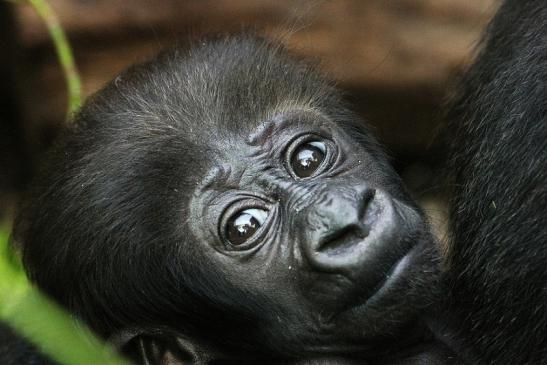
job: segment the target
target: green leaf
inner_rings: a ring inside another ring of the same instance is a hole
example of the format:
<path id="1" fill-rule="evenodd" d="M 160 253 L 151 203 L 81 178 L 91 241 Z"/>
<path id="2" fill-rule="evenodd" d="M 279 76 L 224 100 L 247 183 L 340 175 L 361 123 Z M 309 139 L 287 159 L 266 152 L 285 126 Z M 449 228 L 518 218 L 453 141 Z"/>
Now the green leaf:
<path id="1" fill-rule="evenodd" d="M 37 346 L 41 351 L 62 364 L 87 365 L 104 364 L 119 365 L 130 364 L 122 359 L 110 348 L 106 346 L 81 323 L 77 321 L 55 303 L 49 299 L 30 284 L 16 257 L 9 246 L 9 229 L 0 227 L 0 320 L 5 322 Z"/>

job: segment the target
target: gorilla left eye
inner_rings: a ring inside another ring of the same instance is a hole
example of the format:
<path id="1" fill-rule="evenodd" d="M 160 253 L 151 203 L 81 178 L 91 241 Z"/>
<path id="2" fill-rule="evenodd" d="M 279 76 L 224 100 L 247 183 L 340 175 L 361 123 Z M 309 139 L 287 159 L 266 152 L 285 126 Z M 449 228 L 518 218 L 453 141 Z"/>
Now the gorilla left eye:
<path id="1" fill-rule="evenodd" d="M 306 178 L 314 175 L 321 166 L 327 155 L 327 146 L 325 142 L 318 140 L 313 140 L 303 143 L 294 149 L 291 155 L 289 165 L 293 173 L 300 178 Z"/>
<path id="2" fill-rule="evenodd" d="M 251 208 L 238 211 L 229 218 L 226 224 L 225 231 L 225 235 L 230 244 L 237 246 L 242 245 L 251 239 L 264 223 L 269 215 L 267 210 L 256 208 Z"/>

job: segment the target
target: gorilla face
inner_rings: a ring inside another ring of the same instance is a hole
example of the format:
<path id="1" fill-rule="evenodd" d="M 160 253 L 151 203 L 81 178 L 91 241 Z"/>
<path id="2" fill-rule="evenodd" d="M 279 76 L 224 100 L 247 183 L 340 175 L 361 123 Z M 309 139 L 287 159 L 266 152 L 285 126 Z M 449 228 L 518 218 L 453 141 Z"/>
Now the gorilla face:
<path id="1" fill-rule="evenodd" d="M 383 346 L 402 347 L 424 336 L 417 318 L 430 299 L 423 295 L 436 279 L 434 242 L 421 211 L 415 206 L 378 145 L 361 121 L 350 112 L 335 90 L 308 67 L 287 55 L 279 46 L 260 39 L 245 36 L 205 42 L 187 51 L 174 49 L 145 64 L 133 67 L 91 98 L 76 117 L 75 125 L 64 133 L 50 158 L 48 169 L 36 185 L 15 227 L 28 274 L 41 288 L 71 310 L 104 337 L 118 337 L 129 353 L 142 351 L 130 346 L 137 339 L 148 354 L 168 353 L 182 361 L 194 345 L 217 357 L 303 357 L 314 354 L 371 354 Z M 410 326 L 415 334 L 393 344 L 388 341 Z M 152 355 L 159 362 L 168 355 Z"/>
<path id="2" fill-rule="evenodd" d="M 367 340 L 394 330 L 394 323 L 414 318 L 417 303 L 410 304 L 403 298 L 412 296 L 412 265 L 432 242 L 420 211 L 410 201 L 396 176 L 373 146 L 361 143 L 356 135 L 325 113 L 314 110 L 291 110 L 279 114 L 226 136 L 208 141 L 209 158 L 203 166 L 206 172 L 193 193 L 189 206 L 191 213 L 188 222 L 194 245 L 198 246 L 203 266 L 215 268 L 218 277 L 247 297 L 251 303 L 258 303 L 260 313 L 251 314 L 261 318 L 256 327 L 270 343 L 280 347 L 285 344 L 306 343 L 305 351 L 362 350 Z"/>

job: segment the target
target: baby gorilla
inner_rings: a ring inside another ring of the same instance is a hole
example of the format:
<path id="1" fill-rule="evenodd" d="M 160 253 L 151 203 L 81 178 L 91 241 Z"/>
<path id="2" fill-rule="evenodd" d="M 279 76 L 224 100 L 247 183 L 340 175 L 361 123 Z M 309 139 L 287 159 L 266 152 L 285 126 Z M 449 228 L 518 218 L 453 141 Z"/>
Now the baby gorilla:
<path id="1" fill-rule="evenodd" d="M 16 234 L 29 275 L 39 287 L 140 363 L 203 363 L 209 360 L 280 359 L 346 356 L 376 363 L 441 363 L 437 345 L 423 345 L 432 339 L 421 315 L 434 296 L 431 288 L 437 279 L 435 244 L 422 212 L 411 199 L 381 149 L 364 125 L 347 107 L 336 90 L 304 64 L 286 54 L 278 44 L 247 35 L 206 41 L 186 51 L 175 47 L 150 62 L 129 69 L 87 101 L 70 128 L 61 137 L 18 220 Z"/>

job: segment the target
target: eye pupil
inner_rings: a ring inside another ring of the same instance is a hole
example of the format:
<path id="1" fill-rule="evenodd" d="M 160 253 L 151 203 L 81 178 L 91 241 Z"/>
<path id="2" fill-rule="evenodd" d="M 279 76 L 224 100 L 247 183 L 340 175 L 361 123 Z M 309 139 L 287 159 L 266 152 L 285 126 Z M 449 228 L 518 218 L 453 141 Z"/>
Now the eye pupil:
<path id="1" fill-rule="evenodd" d="M 310 177 L 317 170 L 325 158 L 326 147 L 323 142 L 316 141 L 312 142 L 308 142 L 297 148 L 291 159 L 291 167 L 296 175 L 301 178 Z"/>
<path id="2" fill-rule="evenodd" d="M 235 214 L 228 220 L 226 230 L 226 237 L 231 244 L 236 245 L 240 245 L 244 243 L 254 235 L 262 225 L 267 216 L 267 211 L 259 209 L 246 209 Z"/>

